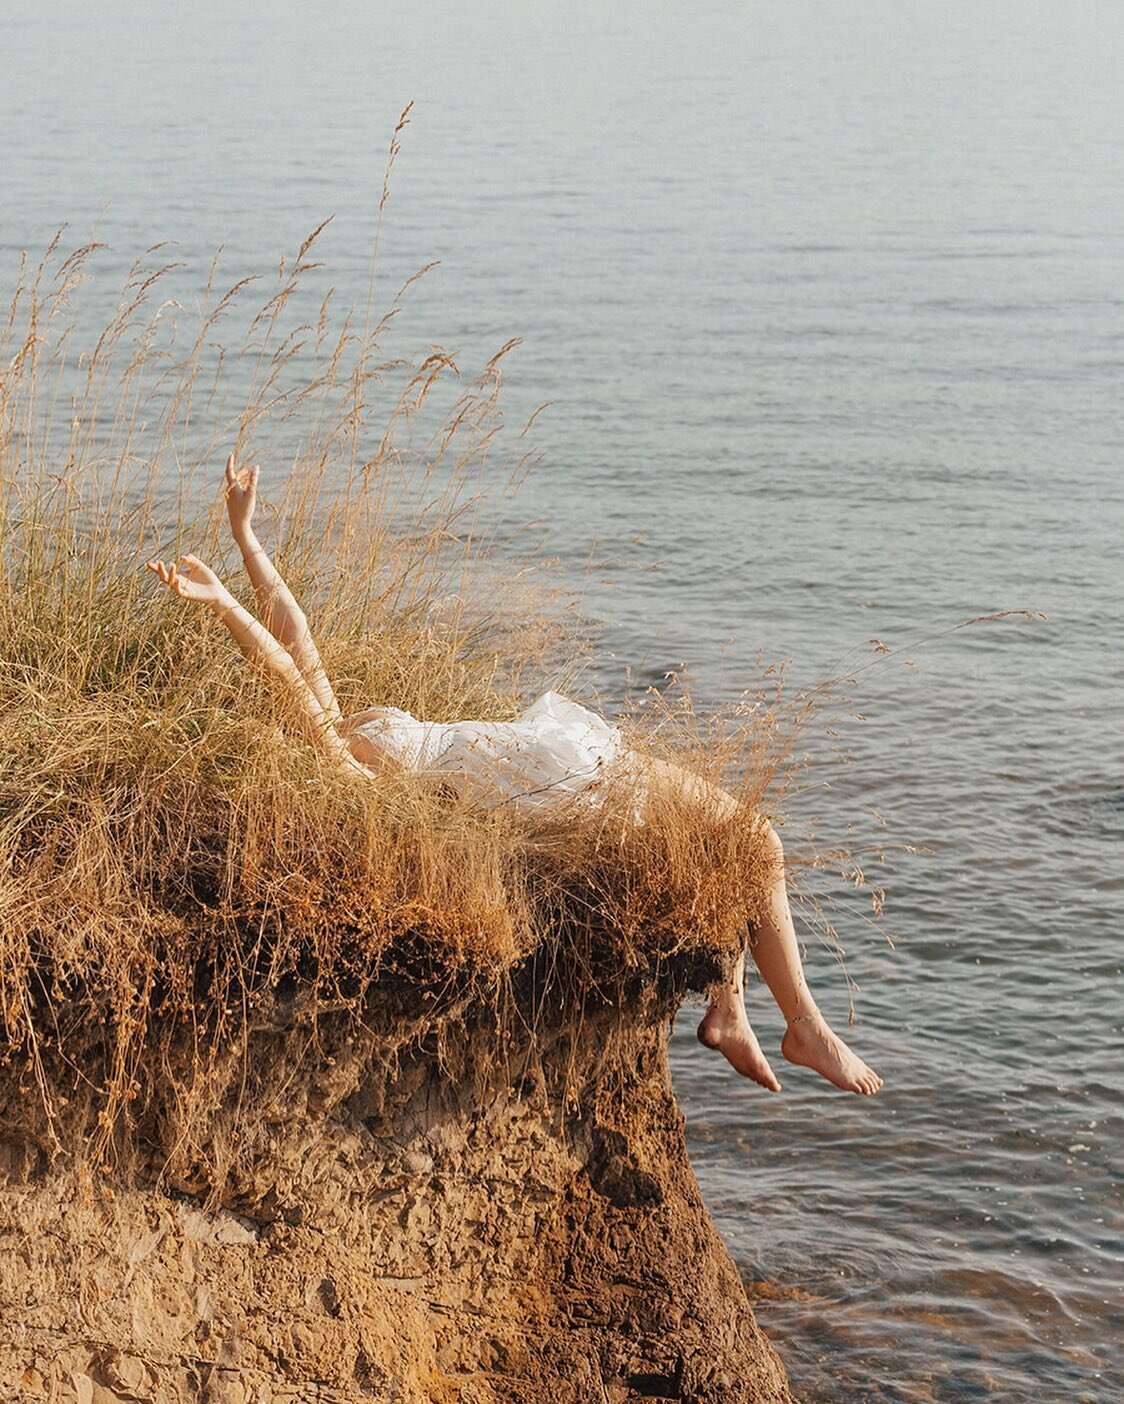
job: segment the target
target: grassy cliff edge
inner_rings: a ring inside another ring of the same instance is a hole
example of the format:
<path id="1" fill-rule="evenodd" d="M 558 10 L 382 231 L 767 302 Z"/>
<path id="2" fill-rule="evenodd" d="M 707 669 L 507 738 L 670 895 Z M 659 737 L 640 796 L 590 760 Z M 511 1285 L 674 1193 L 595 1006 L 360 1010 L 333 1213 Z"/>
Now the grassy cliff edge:
<path id="1" fill-rule="evenodd" d="M 0 1384 L 5 1398 L 149 1401 L 787 1399 L 786 1385 L 697 1194 L 667 1076 L 666 1025 L 688 992 L 705 990 L 741 947 L 766 861 L 751 816 L 773 798 L 791 719 L 762 696 L 711 724 L 659 699 L 622 721 L 635 749 L 677 759 L 738 789 L 748 819 L 728 824 L 655 789 L 638 819 L 631 794 L 537 819 L 474 811 L 409 775 L 375 785 L 335 772 L 288 727 L 284 702 L 248 671 L 218 624 L 153 591 L 144 560 L 187 548 L 223 565 L 217 444 L 286 464 L 263 476 L 270 546 L 307 608 L 345 710 L 386 702 L 431 718 L 512 716 L 531 690 L 578 676 L 584 643 L 532 563 L 515 559 L 483 492 L 526 471 L 521 437 L 507 453 L 498 398 L 502 352 L 466 387 L 453 358 L 433 347 L 417 365 L 381 353 L 393 310 L 375 326 L 297 316 L 313 235 L 231 352 L 219 339 L 245 288 L 219 289 L 213 267 L 196 328 L 168 336 L 167 265 L 134 264 L 109 327 L 84 343 L 71 309 L 98 251 L 91 247 L 26 268 L 0 333 L 0 1088 L 0 1230 L 10 1248 L 0 1270 Z"/>

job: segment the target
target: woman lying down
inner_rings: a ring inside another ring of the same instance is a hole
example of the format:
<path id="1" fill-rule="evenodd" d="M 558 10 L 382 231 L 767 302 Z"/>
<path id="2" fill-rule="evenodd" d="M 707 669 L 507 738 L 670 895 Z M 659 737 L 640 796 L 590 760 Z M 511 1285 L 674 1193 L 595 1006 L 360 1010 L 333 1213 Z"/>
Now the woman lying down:
<path id="1" fill-rule="evenodd" d="M 229 522 L 255 592 L 261 621 L 240 605 L 211 569 L 190 554 L 177 565 L 152 560 L 148 566 L 173 593 L 214 610 L 250 661 L 281 678 L 297 700 L 316 744 L 344 767 L 371 778 L 398 768 L 442 777 L 473 805 L 537 808 L 592 792 L 614 762 L 627 761 L 640 783 L 673 787 L 691 803 L 707 806 L 721 818 L 735 815 L 740 805 L 729 793 L 676 765 L 625 752 L 621 732 L 596 713 L 554 692 L 544 693 L 514 721 L 424 722 L 395 707 L 373 707 L 343 718 L 304 615 L 252 529 L 258 468 L 238 468 L 231 454 L 224 471 Z M 771 860 L 768 883 L 750 951 L 787 1024 L 780 1053 L 790 1062 L 810 1067 L 840 1089 L 868 1096 L 878 1091 L 883 1081 L 831 1030 L 807 987 L 788 900 L 781 842 L 766 818 L 757 816 Z M 745 956 L 743 951 L 727 984 L 717 989 L 697 1031 L 700 1042 L 722 1054 L 737 1072 L 774 1092 L 781 1087 L 749 1023 L 743 999 Z"/>

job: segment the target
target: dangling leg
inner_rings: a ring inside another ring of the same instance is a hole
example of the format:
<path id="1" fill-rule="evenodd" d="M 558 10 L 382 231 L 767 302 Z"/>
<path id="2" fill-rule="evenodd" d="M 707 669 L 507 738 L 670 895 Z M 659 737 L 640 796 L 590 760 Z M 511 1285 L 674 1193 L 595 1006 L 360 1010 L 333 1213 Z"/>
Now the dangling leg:
<path id="1" fill-rule="evenodd" d="M 780 1091 L 780 1085 L 748 1020 L 744 999 L 745 951 L 739 957 L 728 981 L 711 992 L 711 1004 L 697 1031 L 697 1037 L 702 1044 L 721 1053 L 737 1072 L 772 1091 Z M 649 759 L 643 763 L 648 776 L 660 784 L 666 783 L 698 803 L 712 806 L 719 817 L 730 818 L 737 812 L 737 802 L 722 789 L 672 763 Z"/>
<path id="2" fill-rule="evenodd" d="M 868 1095 L 878 1091 L 884 1081 L 833 1032 L 818 1009 L 806 983 L 785 884 L 783 847 L 773 827 L 764 820 L 774 870 L 767 890 L 765 909 L 758 921 L 750 950 L 763 978 L 788 1024 L 781 1047 L 782 1055 L 790 1062 L 810 1067 L 841 1089 Z"/>
<path id="3" fill-rule="evenodd" d="M 833 1032 L 818 1009 L 806 983 L 785 884 L 783 847 L 769 822 L 761 818 L 774 869 L 765 896 L 765 909 L 759 917 L 750 949 L 759 970 L 788 1025 L 780 1050 L 787 1061 L 810 1067 L 841 1089 L 863 1094 L 874 1094 L 883 1084 L 882 1079 L 849 1049 Z M 742 992 L 744 954 L 735 968 L 730 984 L 717 990 L 697 1033 L 701 1042 L 720 1051 L 736 1070 L 774 1091 L 780 1088 L 749 1024 Z M 737 801 L 723 790 L 669 762 L 648 761 L 648 770 L 657 780 L 671 784 L 693 800 L 712 806 L 719 817 L 732 817 L 738 809 Z"/>
<path id="4" fill-rule="evenodd" d="M 743 992 L 745 957 L 744 952 L 739 957 L 729 982 L 713 992 L 712 1002 L 697 1031 L 697 1037 L 701 1043 L 720 1052 L 736 1071 L 772 1091 L 779 1091 L 781 1086 L 770 1066 L 748 1021 Z"/>

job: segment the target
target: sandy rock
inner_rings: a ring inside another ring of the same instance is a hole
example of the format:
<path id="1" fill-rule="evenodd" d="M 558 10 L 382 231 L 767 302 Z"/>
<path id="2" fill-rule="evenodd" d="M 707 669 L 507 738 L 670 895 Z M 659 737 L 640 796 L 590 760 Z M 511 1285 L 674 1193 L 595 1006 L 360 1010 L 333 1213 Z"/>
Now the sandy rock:
<path id="1" fill-rule="evenodd" d="M 666 1064 L 666 1008 L 653 993 L 648 1006 L 584 1011 L 580 1027 L 539 1028 L 518 1052 L 519 1080 L 497 1068 L 490 1034 L 467 1027 L 441 1053 L 400 1053 L 393 1077 L 373 1035 L 322 1027 L 315 1067 L 299 1063 L 308 1038 L 271 1026 L 251 1048 L 247 1066 L 230 1061 L 231 1087 L 262 1115 L 240 1128 L 240 1156 L 209 1160 L 206 1131 L 179 1123 L 174 1105 L 149 1109 L 145 1142 L 111 1184 L 83 1167 L 79 1141 L 52 1166 L 19 1141 L 23 1101 L 0 1099 L 4 1175 L 0 1185 L 0 1400 L 41 1404 L 234 1404 L 587 1404 L 664 1399 L 692 1404 L 789 1404 L 784 1370 L 755 1321 L 735 1270 L 705 1211 L 689 1165 Z M 216 1127 L 224 1128 L 222 1095 L 216 1095 Z"/>

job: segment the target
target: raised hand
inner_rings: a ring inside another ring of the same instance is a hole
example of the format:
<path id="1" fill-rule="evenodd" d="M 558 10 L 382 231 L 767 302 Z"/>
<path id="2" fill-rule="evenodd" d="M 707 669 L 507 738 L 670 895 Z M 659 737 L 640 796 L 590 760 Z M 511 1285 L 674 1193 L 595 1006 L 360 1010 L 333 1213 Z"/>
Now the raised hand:
<path id="1" fill-rule="evenodd" d="M 233 599 L 214 571 L 193 555 L 184 555 L 178 564 L 167 564 L 158 560 L 147 561 L 147 567 L 174 593 L 185 599 L 215 605 L 226 603 Z"/>
<path id="2" fill-rule="evenodd" d="M 237 543 L 250 532 L 253 514 L 256 503 L 256 488 L 260 469 L 256 466 L 240 468 L 236 466 L 235 456 L 232 452 L 228 457 L 224 474 L 227 511 L 232 533 Z"/>

